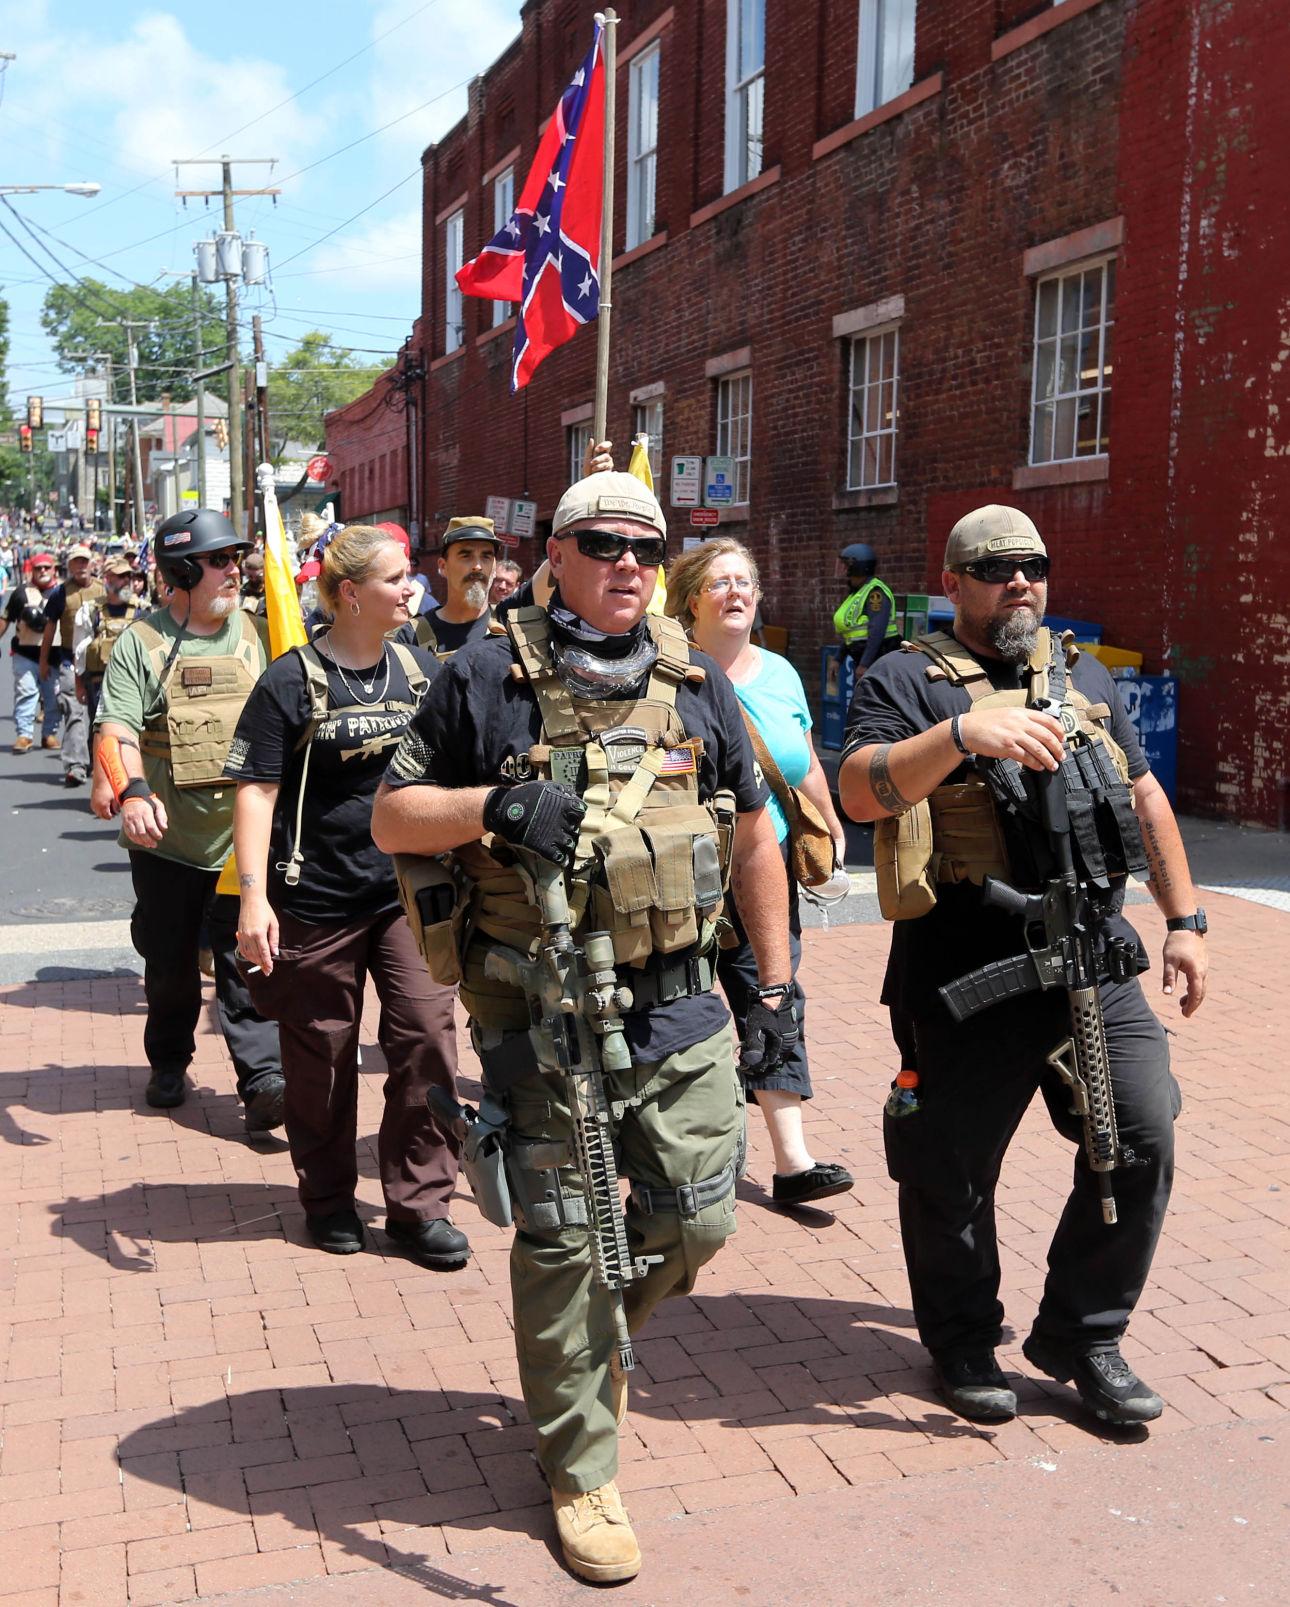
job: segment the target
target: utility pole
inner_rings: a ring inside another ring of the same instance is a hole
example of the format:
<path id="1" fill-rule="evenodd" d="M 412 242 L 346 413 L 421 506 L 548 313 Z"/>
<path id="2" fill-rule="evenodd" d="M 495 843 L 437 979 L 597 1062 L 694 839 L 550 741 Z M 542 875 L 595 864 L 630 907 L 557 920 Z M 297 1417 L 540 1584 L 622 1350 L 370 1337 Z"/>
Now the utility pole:
<path id="1" fill-rule="evenodd" d="M 231 364 L 228 385 L 228 412 L 230 483 L 230 517 L 241 535 L 243 477 L 242 468 L 243 451 L 241 405 L 242 381 L 238 342 L 238 298 L 236 277 L 226 277 L 227 357 Z M 240 196 L 277 196 L 281 191 L 275 188 L 234 189 L 232 179 L 233 165 L 276 165 L 277 158 L 236 159 L 223 155 L 219 158 L 178 159 L 174 165 L 221 165 L 222 182 L 220 190 L 176 190 L 175 195 L 180 199 L 222 197 L 225 234 L 235 234 L 234 198 Z"/>
<path id="2" fill-rule="evenodd" d="M 205 508 L 207 485 L 206 450 L 205 389 L 204 379 L 199 372 L 195 379 L 197 428 L 198 508 Z M 191 275 L 194 328 L 195 352 L 198 362 L 203 361 L 201 322 L 201 297 L 198 277 L 195 269 Z"/>
<path id="3" fill-rule="evenodd" d="M 131 420 L 132 461 L 131 466 L 132 497 L 134 504 L 135 540 L 143 540 L 145 521 L 139 421 L 136 413 Z M 99 321 L 99 327 L 116 327 L 124 329 L 126 334 L 131 406 L 137 408 L 137 349 L 134 330 L 151 327 L 148 320 L 122 320 Z"/>
<path id="4" fill-rule="evenodd" d="M 253 318 L 253 330 L 255 365 L 255 412 L 258 429 L 258 451 L 256 463 L 258 486 L 258 464 L 271 462 L 267 380 L 267 373 L 261 316 L 257 313 Z M 267 534 L 267 521 L 264 517 L 262 508 L 262 518 Z"/>

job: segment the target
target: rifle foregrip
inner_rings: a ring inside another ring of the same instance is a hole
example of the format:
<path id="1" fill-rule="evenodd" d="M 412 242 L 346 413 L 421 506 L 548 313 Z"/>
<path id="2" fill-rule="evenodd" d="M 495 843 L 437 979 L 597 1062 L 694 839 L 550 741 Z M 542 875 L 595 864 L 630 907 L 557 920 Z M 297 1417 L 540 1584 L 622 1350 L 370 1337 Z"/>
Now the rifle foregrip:
<path id="1" fill-rule="evenodd" d="M 982 897 L 986 904 L 1023 918 L 1030 918 L 1037 902 L 1042 908 L 1042 900 L 1036 900 L 1033 896 L 1024 894 L 998 878 L 987 876 L 982 881 Z"/>
<path id="2" fill-rule="evenodd" d="M 953 982 L 941 986 L 938 991 L 956 1022 L 963 1022 L 988 1007 L 1039 989 L 1042 984 L 1033 960 L 1028 954 L 989 963 Z"/>

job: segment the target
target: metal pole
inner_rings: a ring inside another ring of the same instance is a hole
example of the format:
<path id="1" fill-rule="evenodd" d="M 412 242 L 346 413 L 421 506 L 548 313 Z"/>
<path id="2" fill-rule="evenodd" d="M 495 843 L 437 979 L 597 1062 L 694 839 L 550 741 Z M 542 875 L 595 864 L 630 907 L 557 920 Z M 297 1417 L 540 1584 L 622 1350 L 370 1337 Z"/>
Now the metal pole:
<path id="1" fill-rule="evenodd" d="M 108 535 L 117 534 L 116 496 L 116 419 L 112 413 L 107 412 L 105 420 L 107 435 L 108 457 L 108 480 L 109 502 Z M 112 361 L 110 356 L 107 360 L 107 391 L 109 404 L 114 400 Z"/>
<path id="2" fill-rule="evenodd" d="M 605 80 L 604 119 L 604 164 L 599 272 L 599 296 L 596 380 L 593 425 L 593 439 L 597 444 L 606 438 L 609 366 L 612 274 L 616 100 L 616 31 L 618 20 L 616 13 L 610 8 L 603 13 L 604 30 L 602 42 Z"/>
<path id="3" fill-rule="evenodd" d="M 228 416 L 230 483 L 230 518 L 236 530 L 242 535 L 243 499 L 243 458 L 242 381 L 238 343 L 238 305 L 237 282 L 230 278 L 226 283 L 227 323 L 227 356 L 231 364 L 228 385 Z M 235 229 L 232 184 L 232 161 L 227 156 L 221 157 L 224 229 L 230 233 Z"/>
<path id="4" fill-rule="evenodd" d="M 199 375 L 196 379 L 197 437 L 198 501 L 198 508 L 206 507 L 207 483 L 205 397 L 204 379 Z M 195 345 L 195 357 L 200 363 L 203 359 L 201 325 L 201 294 L 196 270 L 191 275 Z"/>
<path id="5" fill-rule="evenodd" d="M 258 454 L 252 464 L 258 486 L 259 481 L 258 464 L 271 464 L 267 378 L 267 366 L 265 355 L 261 317 L 256 313 L 253 318 L 254 351 L 255 355 L 255 418 L 258 431 Z M 267 508 L 262 495 L 261 500 L 261 515 L 267 532 Z"/>
<path id="6" fill-rule="evenodd" d="M 136 542 L 142 541 L 144 534 L 145 515 L 142 477 L 139 420 L 137 414 L 131 419 L 132 439 L 132 484 L 135 515 L 134 519 L 135 527 L 134 533 Z M 126 324 L 131 401 L 131 406 L 137 407 L 137 396 L 136 373 L 137 353 L 132 324 Z"/>

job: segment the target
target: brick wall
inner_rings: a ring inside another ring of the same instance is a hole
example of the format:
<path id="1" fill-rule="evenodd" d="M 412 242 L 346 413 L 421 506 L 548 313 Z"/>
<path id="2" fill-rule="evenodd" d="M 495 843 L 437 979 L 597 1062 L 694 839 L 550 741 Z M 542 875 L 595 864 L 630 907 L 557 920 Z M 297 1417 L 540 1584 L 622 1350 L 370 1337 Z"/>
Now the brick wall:
<path id="1" fill-rule="evenodd" d="M 791 629 L 791 653 L 813 691 L 837 596 L 832 554 L 850 540 L 873 542 L 896 589 L 939 589 L 939 551 L 952 518 L 984 499 L 1017 503 L 1034 516 L 1054 550 L 1053 612 L 1104 620 L 1109 639 L 1146 650 L 1148 671 L 1169 668 L 1182 679 L 1181 788 L 1186 807 L 1285 825 L 1286 555 L 1272 537 L 1286 500 L 1284 426 L 1277 410 L 1290 310 L 1284 286 L 1288 98 L 1277 88 L 1290 64 L 1290 17 L 1278 0 L 1068 0 L 1059 8 L 1016 0 L 921 0 L 912 92 L 854 130 L 856 0 L 768 0 L 765 163 L 776 180 L 722 209 L 726 0 L 642 1 L 622 30 L 620 45 L 657 26 L 662 51 L 657 237 L 615 269 L 610 433 L 621 446 L 631 433 L 630 390 L 664 382 L 664 453 L 715 451 L 715 393 L 705 363 L 750 345 L 754 386 L 752 496 L 747 518 L 730 526 L 755 549 L 767 584 L 767 616 Z M 592 399 L 595 339 L 589 330 L 549 358 L 525 393 L 509 396 L 510 331 L 492 332 L 491 304 L 467 299 L 463 352 L 443 357 L 443 209 L 464 193 L 468 257 L 492 234 L 492 192 L 483 177 L 517 145 L 517 192 L 545 120 L 587 41 L 591 8 L 528 0 L 521 38 L 472 89 L 467 117 L 425 156 L 424 306 L 412 338 L 427 358 L 423 503 L 428 527 L 495 494 L 534 496 L 548 518 L 568 475 L 562 412 Z M 1022 262 L 1028 249 L 1121 218 L 1110 462 L 1098 480 L 1013 485 L 1027 461 L 1034 285 Z M 903 295 L 898 491 L 846 495 L 846 342 L 832 336 L 835 315 Z M 403 472 L 401 418 L 360 399 L 328 426 L 343 485 L 370 454 L 393 476 Z M 620 71 L 619 196 L 625 196 L 626 68 Z M 1223 735 L 1260 725 L 1239 752 L 1219 751 Z"/>

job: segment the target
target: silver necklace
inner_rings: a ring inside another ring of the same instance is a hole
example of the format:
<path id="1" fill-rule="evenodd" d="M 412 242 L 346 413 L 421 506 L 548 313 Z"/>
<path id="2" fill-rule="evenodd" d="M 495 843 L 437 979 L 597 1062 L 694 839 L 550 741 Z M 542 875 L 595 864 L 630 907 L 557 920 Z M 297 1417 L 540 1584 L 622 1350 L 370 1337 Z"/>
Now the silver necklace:
<path id="1" fill-rule="evenodd" d="M 376 703 L 384 701 L 388 688 L 390 671 L 389 667 L 388 644 L 382 643 L 382 657 L 380 663 L 374 667 L 369 681 L 365 682 L 353 666 L 349 666 L 364 696 L 360 696 L 351 683 L 346 673 L 346 666 L 342 665 L 336 654 L 334 646 L 329 640 L 327 644 L 328 653 L 336 667 L 347 690 L 355 702 L 366 702 Z M 379 694 L 373 696 L 376 680 L 384 668 L 384 680 Z"/>

